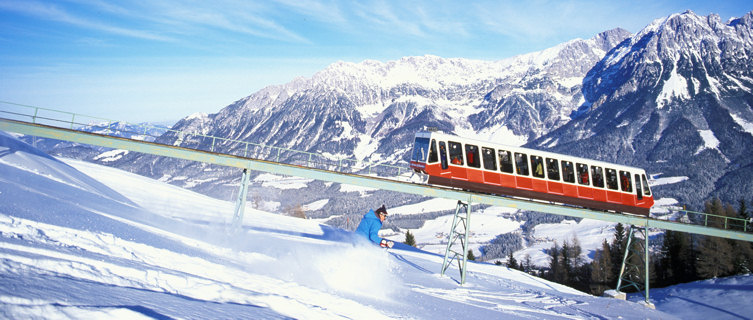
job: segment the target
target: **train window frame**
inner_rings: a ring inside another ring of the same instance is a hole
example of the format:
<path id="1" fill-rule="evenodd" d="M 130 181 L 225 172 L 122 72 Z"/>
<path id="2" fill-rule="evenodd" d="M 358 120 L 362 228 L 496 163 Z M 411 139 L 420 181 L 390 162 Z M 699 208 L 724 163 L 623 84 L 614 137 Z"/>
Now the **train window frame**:
<path id="1" fill-rule="evenodd" d="M 576 163 L 577 180 L 578 184 L 583 185 L 590 185 L 591 178 L 590 175 L 589 168 L 587 164 L 580 163 Z"/>
<path id="2" fill-rule="evenodd" d="M 527 154 L 518 152 L 514 153 L 515 158 L 514 163 L 515 161 L 516 174 L 523 176 L 529 176 L 528 162 L 528 158 Z"/>
<path id="3" fill-rule="evenodd" d="M 414 141 L 414 146 L 413 153 L 411 159 L 413 161 L 426 163 L 427 159 L 429 146 L 430 142 L 429 138 L 420 137 L 416 137 Z"/>
<path id="4" fill-rule="evenodd" d="M 639 174 L 635 174 L 636 187 L 636 191 L 637 199 L 639 200 L 643 200 L 643 193 L 640 181 L 640 176 Z"/>
<path id="5" fill-rule="evenodd" d="M 591 169 L 592 183 L 594 187 L 604 188 L 605 184 L 604 183 L 604 175 L 603 168 L 599 166 L 591 166 Z"/>
<path id="6" fill-rule="evenodd" d="M 465 148 L 466 162 L 468 167 L 479 168 L 481 168 L 481 165 L 479 147 L 475 145 L 467 144 L 466 143 Z"/>
<path id="7" fill-rule="evenodd" d="M 508 150 L 498 150 L 499 161 L 500 167 L 500 171 L 511 174 L 514 173 L 514 164 L 512 152 Z"/>
<path id="8" fill-rule="evenodd" d="M 620 179 L 621 190 L 624 192 L 632 193 L 633 191 L 632 180 L 631 173 L 627 171 L 620 170 Z"/>
<path id="9" fill-rule="evenodd" d="M 464 160 L 462 144 L 460 142 L 448 141 L 448 147 L 449 163 L 453 165 L 460 166 L 464 166 Z"/>
<path id="10" fill-rule="evenodd" d="M 605 168 L 606 185 L 608 189 L 613 190 L 619 190 L 617 172 L 617 170 L 609 168 Z"/>
<path id="11" fill-rule="evenodd" d="M 448 165 L 447 156 L 448 153 L 445 141 L 440 141 L 439 144 L 440 161 L 442 170 L 444 170 L 448 169 Z"/>
<path id="12" fill-rule="evenodd" d="M 484 168 L 484 169 L 489 170 L 496 171 L 497 169 L 496 158 L 496 154 L 495 149 L 487 147 L 482 147 L 481 156 Z"/>
<path id="13" fill-rule="evenodd" d="M 560 180 L 560 176 L 559 163 L 557 159 L 550 158 L 546 158 L 546 162 L 547 178 L 551 180 L 559 181 Z"/>
<path id="14" fill-rule="evenodd" d="M 437 150 L 437 146 L 436 141 L 435 139 L 431 139 L 431 142 L 429 148 L 429 154 L 427 163 L 435 163 L 439 161 Z"/>
<path id="15" fill-rule="evenodd" d="M 531 173 L 533 177 L 540 178 L 545 178 L 545 174 L 543 157 L 534 155 L 530 155 L 530 159 L 532 171 Z"/>
<path id="16" fill-rule="evenodd" d="M 570 183 L 575 183 L 576 181 L 575 176 L 575 172 L 573 162 L 571 161 L 562 160 L 561 162 L 562 168 L 562 177 L 563 181 Z"/>
<path id="17" fill-rule="evenodd" d="M 644 196 L 648 196 L 649 198 L 652 194 L 651 191 L 649 187 L 648 181 L 645 174 L 642 174 L 641 179 L 642 180 Z"/>

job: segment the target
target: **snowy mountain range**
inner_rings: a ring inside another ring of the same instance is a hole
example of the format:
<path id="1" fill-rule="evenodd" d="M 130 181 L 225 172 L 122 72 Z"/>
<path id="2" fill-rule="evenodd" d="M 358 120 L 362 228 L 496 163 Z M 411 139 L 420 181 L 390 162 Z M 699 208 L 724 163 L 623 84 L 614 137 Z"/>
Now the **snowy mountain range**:
<path id="1" fill-rule="evenodd" d="M 656 188 L 659 197 L 670 197 L 697 208 L 715 194 L 728 202 L 753 195 L 753 114 L 753 38 L 753 13 L 725 22 L 715 15 L 703 17 L 688 11 L 656 20 L 635 35 L 621 29 L 606 31 L 590 39 L 570 41 L 546 50 L 498 61 L 483 61 L 432 56 L 410 57 L 388 62 L 366 61 L 359 63 L 337 62 L 309 78 L 299 78 L 286 84 L 267 87 L 226 107 L 214 114 L 193 115 L 178 122 L 173 129 L 271 145 L 322 154 L 404 165 L 416 131 L 426 127 L 512 145 L 525 145 L 642 167 L 655 174 L 689 177 L 684 182 Z M 178 160 L 159 160 L 147 155 L 130 155 L 122 158 L 115 166 L 210 193 L 226 194 L 229 190 L 220 187 L 238 179 L 238 174 Z M 205 141 L 181 141 L 175 133 L 160 137 L 160 142 L 185 145 L 209 143 Z"/>
<path id="2" fill-rule="evenodd" d="M 269 86 L 212 114 L 193 114 L 177 122 L 172 129 L 329 155 L 334 158 L 353 158 L 405 166 L 415 131 L 428 127 L 510 145 L 521 145 L 642 167 L 655 177 L 667 177 L 675 183 L 654 184 L 655 197 L 670 199 L 663 202 L 687 204 L 697 209 L 713 195 L 730 203 L 753 195 L 753 37 L 753 12 L 725 22 L 715 15 L 703 17 L 689 11 L 658 19 L 634 35 L 622 29 L 609 30 L 587 40 L 576 39 L 545 50 L 498 61 L 486 61 L 430 56 L 404 58 L 394 61 L 337 62 L 309 78 L 298 78 L 286 84 Z M 250 192 L 253 202 L 272 211 L 302 204 L 310 218 L 329 218 L 328 224 L 352 229 L 354 218 L 382 203 L 395 207 L 427 200 L 412 196 L 294 178 L 271 177 L 267 174 L 256 176 Z M 240 171 L 186 161 L 112 151 L 105 155 L 91 155 L 89 159 L 227 200 L 234 199 L 240 178 Z M 387 225 L 395 231 L 420 227 L 454 209 L 438 206 L 394 216 Z M 170 131 L 159 137 L 156 142 L 192 147 L 207 147 L 211 139 L 189 139 Z M 541 220 L 526 213 L 516 219 L 529 224 Z M 514 237 L 533 237 L 533 225 L 521 225 L 525 234 Z M 546 218 L 558 223 L 562 218 Z"/>
<path id="3" fill-rule="evenodd" d="M 172 129 L 288 148 L 310 152 L 400 165 L 404 166 L 415 132 L 429 126 L 463 135 L 481 135 L 485 138 L 503 143 L 520 145 L 568 122 L 570 116 L 583 100 L 581 83 L 587 72 L 613 47 L 627 38 L 629 33 L 619 28 L 598 35 L 591 39 L 571 41 L 547 50 L 499 61 L 481 61 L 456 58 L 447 59 L 434 56 L 410 57 L 388 62 L 366 61 L 359 63 L 338 62 L 309 78 L 299 78 L 287 84 L 268 87 L 238 101 L 214 114 L 196 114 L 181 120 Z M 240 174 L 220 168 L 207 169 L 205 165 L 169 159 L 159 159 L 146 155 L 128 155 L 113 164 L 118 167 L 221 197 L 233 192 Z M 194 147 L 209 143 L 201 140 L 182 141 L 178 135 L 169 133 L 159 138 L 158 142 Z M 317 199 L 296 194 L 291 199 L 303 204 Z M 333 207 L 333 202 L 321 212 L 343 212 L 342 208 Z"/>
<path id="4" fill-rule="evenodd" d="M 740 18 L 723 23 L 717 15 L 702 17 L 689 11 L 656 20 L 638 33 L 614 48 L 590 70 L 583 80 L 584 105 L 579 117 L 535 140 L 530 145 L 565 152 L 572 150 L 603 160 L 625 163 L 646 168 L 649 172 L 688 177 L 684 182 L 657 188 L 656 193 L 699 208 L 703 202 L 714 196 L 731 203 L 741 199 L 750 201 L 753 194 L 753 88 L 753 11 Z"/>

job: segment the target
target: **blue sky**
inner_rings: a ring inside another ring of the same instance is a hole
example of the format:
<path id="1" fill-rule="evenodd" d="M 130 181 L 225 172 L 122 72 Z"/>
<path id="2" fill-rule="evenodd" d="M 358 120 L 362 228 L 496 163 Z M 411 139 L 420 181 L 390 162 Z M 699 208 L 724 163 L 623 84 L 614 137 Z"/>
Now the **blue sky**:
<path id="1" fill-rule="evenodd" d="M 741 16 L 753 9 L 753 1 L 448 1 L 371 1 L 287 0 L 253 1 L 231 0 L 162 0 L 158 1 L 138 0 L 110 1 L 102 0 L 0 0 L 0 100 L 129 121 L 156 121 L 175 120 L 196 112 L 213 112 L 268 85 L 286 83 L 298 76 L 308 77 L 336 61 L 359 62 L 366 59 L 385 61 L 418 55 L 495 60 L 544 49 L 575 38 L 590 38 L 599 32 L 618 27 L 635 33 L 655 19 L 690 9 L 699 15 L 718 14 L 723 20 Z"/>

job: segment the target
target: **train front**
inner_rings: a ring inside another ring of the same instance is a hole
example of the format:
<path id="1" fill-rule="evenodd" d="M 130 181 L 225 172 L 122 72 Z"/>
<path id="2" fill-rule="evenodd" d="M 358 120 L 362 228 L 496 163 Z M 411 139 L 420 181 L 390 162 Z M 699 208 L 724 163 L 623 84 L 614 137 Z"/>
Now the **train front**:
<path id="1" fill-rule="evenodd" d="M 410 166 L 415 172 L 426 174 L 426 163 L 428 156 L 431 137 L 431 132 L 419 131 L 415 136 L 413 152 L 411 158 L 410 162 Z"/>

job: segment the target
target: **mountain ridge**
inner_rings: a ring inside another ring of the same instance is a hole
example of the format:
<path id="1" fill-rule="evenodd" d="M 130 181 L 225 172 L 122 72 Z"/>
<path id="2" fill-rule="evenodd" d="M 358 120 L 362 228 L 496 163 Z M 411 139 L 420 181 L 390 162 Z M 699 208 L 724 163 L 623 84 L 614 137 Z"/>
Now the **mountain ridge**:
<path id="1" fill-rule="evenodd" d="M 735 202 L 751 195 L 733 189 L 722 177 L 751 164 L 749 146 L 753 144 L 753 131 L 745 128 L 753 117 L 753 75 L 750 71 L 753 66 L 753 22 L 753 12 L 723 24 L 717 14 L 701 18 L 690 11 L 656 20 L 632 37 L 611 50 L 584 78 L 583 92 L 586 101 L 582 107 L 588 113 L 535 140 L 530 145 L 568 153 L 576 147 L 603 160 L 639 166 L 653 172 L 691 177 L 683 183 L 662 187 L 661 196 L 671 197 L 697 208 L 712 196 L 717 196 L 728 202 Z M 741 183 L 741 189 L 753 190 L 749 183 Z"/>
<path id="2" fill-rule="evenodd" d="M 286 84 L 268 86 L 211 114 L 185 117 L 171 128 L 177 130 L 294 149 L 340 158 L 349 158 L 403 165 L 411 149 L 414 132 L 431 126 L 443 131 L 509 145 L 520 145 L 642 167 L 655 174 L 690 177 L 682 182 L 655 189 L 658 197 L 670 197 L 697 208 L 712 195 L 726 195 L 725 201 L 751 195 L 753 188 L 743 177 L 753 177 L 748 147 L 753 141 L 752 88 L 753 12 L 724 22 L 716 15 L 702 17 L 690 11 L 658 18 L 634 35 L 618 27 L 585 39 L 575 39 L 541 51 L 494 61 L 439 57 L 428 55 L 388 61 L 336 62 L 307 78 L 299 77 Z M 149 155 L 127 154 L 112 165 L 221 198 L 233 192 L 239 178 L 238 172 L 175 159 L 159 159 Z M 191 147 L 205 146 L 209 142 L 168 131 L 158 142 Z M 304 203 L 317 199 L 315 194 L 281 192 L 276 200 Z M 323 216 L 341 210 L 332 202 L 312 215 Z M 332 186 L 324 192 L 336 192 Z M 232 150 L 240 145 L 226 145 Z"/>

